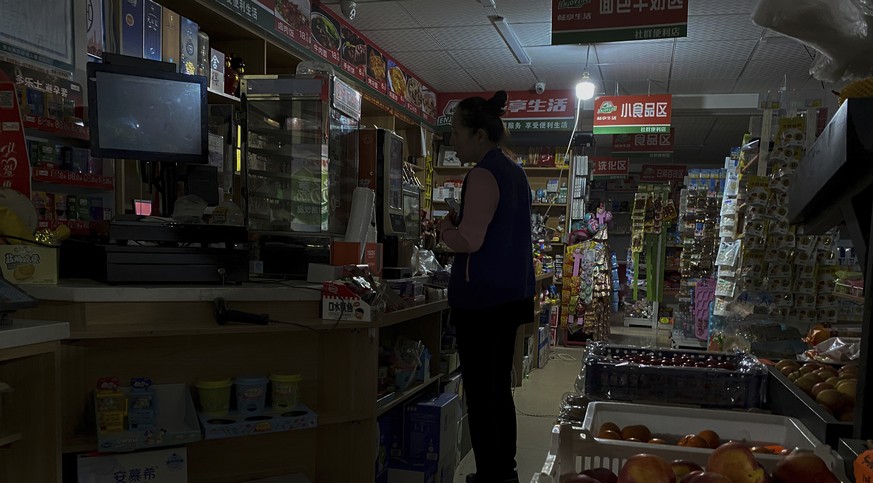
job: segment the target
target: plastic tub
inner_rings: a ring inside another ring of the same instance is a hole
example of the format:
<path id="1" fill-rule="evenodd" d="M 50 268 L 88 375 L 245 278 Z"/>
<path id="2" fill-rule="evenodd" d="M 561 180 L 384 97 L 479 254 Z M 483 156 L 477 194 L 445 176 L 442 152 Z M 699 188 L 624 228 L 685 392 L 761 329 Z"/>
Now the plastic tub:
<path id="1" fill-rule="evenodd" d="M 299 386 L 302 381 L 302 376 L 298 374 L 291 375 L 277 374 L 270 374 L 270 380 L 272 384 L 271 398 L 273 407 L 283 409 L 295 407 L 299 402 L 300 389 Z"/>
<path id="2" fill-rule="evenodd" d="M 263 412 L 265 404 L 268 379 L 264 376 L 252 375 L 238 376 L 235 381 L 236 387 L 236 393 L 237 409 L 240 413 L 249 414 L 257 414 Z"/>
<path id="3" fill-rule="evenodd" d="M 198 391 L 200 408 L 203 413 L 212 416 L 224 416 L 228 413 L 232 383 L 231 379 L 220 379 L 218 380 L 199 380 L 194 384 Z"/>

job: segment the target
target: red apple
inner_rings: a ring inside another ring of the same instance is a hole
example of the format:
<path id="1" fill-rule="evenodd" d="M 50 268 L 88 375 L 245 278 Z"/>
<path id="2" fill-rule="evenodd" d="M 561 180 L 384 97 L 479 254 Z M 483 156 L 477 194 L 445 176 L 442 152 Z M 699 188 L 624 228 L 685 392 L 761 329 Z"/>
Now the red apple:
<path id="1" fill-rule="evenodd" d="M 823 460 L 813 453 L 806 451 L 794 451 L 778 462 L 773 473 L 773 483 L 791 483 L 799 481 L 814 481 L 817 483 L 839 483 L 840 480 L 832 473 Z"/>
<path id="2" fill-rule="evenodd" d="M 767 479 L 767 474 L 757 461 L 747 446 L 737 442 L 730 442 L 721 445 L 710 454 L 705 470 L 726 476 L 734 483 L 765 483 Z"/>
<path id="3" fill-rule="evenodd" d="M 581 474 L 591 477 L 601 483 L 617 483 L 617 476 L 610 470 L 606 468 L 593 468 L 595 469 L 584 470 Z"/>
<path id="4" fill-rule="evenodd" d="M 676 479 L 675 473 L 669 463 L 657 456 L 649 454 L 642 453 L 630 457 L 620 471 L 618 475 L 617 483 L 675 483 Z"/>
<path id="5" fill-rule="evenodd" d="M 679 481 L 681 483 L 733 483 L 731 479 L 723 475 L 717 473 L 702 471 L 697 471 L 689 474 Z"/>
<path id="6" fill-rule="evenodd" d="M 701 471 L 704 469 L 696 463 L 690 461 L 682 460 L 673 460 L 670 464 L 676 476 L 677 481 L 682 479 L 682 478 L 690 473 L 697 471 Z"/>

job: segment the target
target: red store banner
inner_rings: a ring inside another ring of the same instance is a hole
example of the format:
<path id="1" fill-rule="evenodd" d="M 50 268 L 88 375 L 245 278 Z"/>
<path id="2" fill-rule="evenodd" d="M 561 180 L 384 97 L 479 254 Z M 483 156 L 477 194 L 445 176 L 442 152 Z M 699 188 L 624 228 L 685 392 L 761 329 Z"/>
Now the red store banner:
<path id="1" fill-rule="evenodd" d="M 576 100 L 574 91 L 556 90 L 538 94 L 527 91 L 516 91 L 508 92 L 508 99 L 506 109 L 503 118 L 511 129 L 572 129 L 572 123 L 575 118 Z M 439 116 L 437 120 L 437 126 L 450 126 L 453 113 L 458 104 L 465 98 L 478 96 L 487 98 L 494 93 L 472 92 L 465 93 L 453 93 L 439 94 Z M 533 123 L 523 121 L 534 121 L 537 125 L 532 127 Z M 514 126 L 515 122 L 519 122 L 520 126 Z"/>
<path id="2" fill-rule="evenodd" d="M 19 108 L 14 84 L 10 82 L 0 82 L 0 188 L 7 188 L 17 191 L 30 199 L 30 166 L 21 115 Z"/>
<path id="3" fill-rule="evenodd" d="M 639 181 L 646 182 L 663 183 L 675 181 L 682 182 L 687 174 L 687 165 L 667 165 L 643 164 Z"/>
<path id="4" fill-rule="evenodd" d="M 687 36 L 688 0 L 552 0 L 552 45 L 600 43 L 605 42 L 683 37 Z"/>
<path id="5" fill-rule="evenodd" d="M 590 157 L 590 172 L 592 178 L 623 179 L 627 178 L 629 173 L 629 160 L 625 158 L 603 157 Z"/>
<path id="6" fill-rule="evenodd" d="M 593 127 L 594 134 L 670 133 L 672 104 L 672 96 L 668 94 L 660 94 L 658 95 L 602 96 L 595 99 Z"/>

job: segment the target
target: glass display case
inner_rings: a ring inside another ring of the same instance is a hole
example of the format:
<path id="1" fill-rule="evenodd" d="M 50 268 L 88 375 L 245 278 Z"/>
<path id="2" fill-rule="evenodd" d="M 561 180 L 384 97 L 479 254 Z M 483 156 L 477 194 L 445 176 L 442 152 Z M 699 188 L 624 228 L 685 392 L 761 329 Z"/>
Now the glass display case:
<path id="1" fill-rule="evenodd" d="M 243 140 L 242 195 L 248 228 L 256 232 L 343 234 L 347 225 L 353 191 L 357 184 L 358 164 L 358 132 L 362 95 L 334 76 L 267 76 L 245 76 L 242 81 Z"/>

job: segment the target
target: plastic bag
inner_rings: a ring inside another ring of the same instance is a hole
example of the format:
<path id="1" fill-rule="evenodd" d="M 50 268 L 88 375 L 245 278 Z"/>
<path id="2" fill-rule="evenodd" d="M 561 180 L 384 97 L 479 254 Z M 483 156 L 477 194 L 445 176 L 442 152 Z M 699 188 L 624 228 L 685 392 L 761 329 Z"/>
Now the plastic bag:
<path id="1" fill-rule="evenodd" d="M 194 195 L 187 195 L 177 199 L 174 205 L 173 218 L 177 223 L 201 223 L 203 215 L 207 207 L 207 203 L 201 197 Z"/>
<path id="2" fill-rule="evenodd" d="M 810 70 L 811 74 L 821 81 L 832 82 L 870 77 L 873 66 L 873 20 L 870 0 L 760 0 L 752 15 L 753 22 L 759 25 L 798 40 L 820 52 Z"/>

